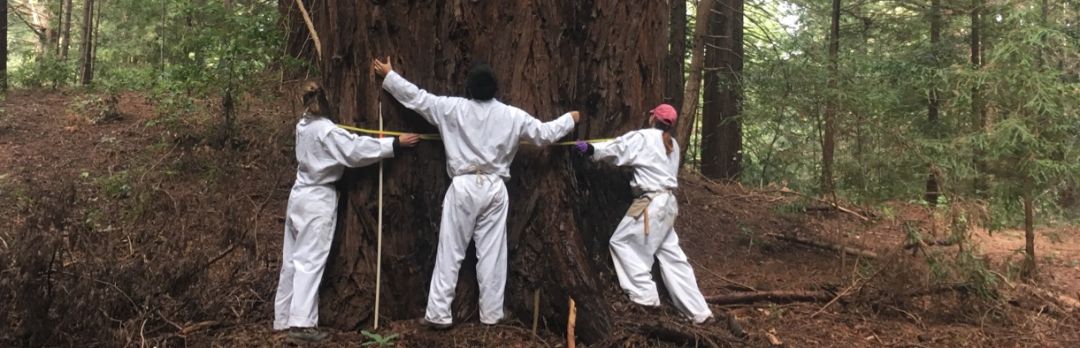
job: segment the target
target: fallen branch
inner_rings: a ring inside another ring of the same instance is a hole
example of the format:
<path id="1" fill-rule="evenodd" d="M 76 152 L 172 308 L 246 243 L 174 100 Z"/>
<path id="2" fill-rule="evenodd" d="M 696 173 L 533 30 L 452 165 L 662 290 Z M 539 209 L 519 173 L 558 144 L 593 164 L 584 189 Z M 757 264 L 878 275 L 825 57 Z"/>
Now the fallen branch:
<path id="1" fill-rule="evenodd" d="M 870 221 L 869 218 L 850 209 L 841 206 L 835 202 L 810 196 L 784 187 L 777 191 L 781 193 L 796 195 L 830 205 L 833 208 L 839 211 L 849 214 L 858 218 L 864 221 Z"/>
<path id="2" fill-rule="evenodd" d="M 795 236 L 791 236 L 769 233 L 768 236 L 784 241 L 796 243 L 845 253 L 852 255 L 870 258 L 879 258 L 879 255 L 875 252 L 868 250 L 851 247 L 838 244 L 820 241 L 803 238 Z"/>
<path id="3" fill-rule="evenodd" d="M 950 246 L 955 245 L 959 242 L 953 239 L 944 239 L 940 240 L 922 240 L 914 242 L 904 245 L 904 249 L 908 250 L 919 247 L 938 246 Z"/>
<path id="4" fill-rule="evenodd" d="M 1018 286 L 1022 289 L 1034 294 L 1038 297 L 1040 297 L 1063 308 L 1067 312 L 1072 312 L 1080 308 L 1080 301 L 1072 297 L 1026 284 L 1022 283 Z"/>
<path id="5" fill-rule="evenodd" d="M 706 302 L 719 305 L 730 304 L 741 304 L 759 302 L 788 303 L 789 302 L 821 302 L 828 301 L 834 297 L 832 292 L 824 290 L 777 290 L 775 291 L 766 291 L 744 292 L 731 294 L 707 296 Z"/>

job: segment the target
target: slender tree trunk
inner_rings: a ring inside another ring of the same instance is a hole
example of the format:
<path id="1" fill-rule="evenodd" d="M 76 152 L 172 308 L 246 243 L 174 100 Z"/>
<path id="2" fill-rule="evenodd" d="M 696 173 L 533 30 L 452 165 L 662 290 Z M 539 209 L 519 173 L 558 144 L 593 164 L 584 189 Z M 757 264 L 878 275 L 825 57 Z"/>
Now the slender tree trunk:
<path id="1" fill-rule="evenodd" d="M 384 93 L 370 73 L 370 57 L 392 56 L 396 71 L 427 90 L 444 95 L 462 95 L 467 68 L 478 59 L 491 63 L 500 79 L 499 98 L 548 121 L 566 111 L 579 108 L 586 115 L 569 139 L 612 137 L 644 125 L 647 110 L 664 99 L 662 86 L 668 37 L 667 22 L 669 7 L 666 1 L 631 2 L 621 0 L 504 2 L 447 1 L 427 3 L 325 0 L 308 7 L 325 56 L 317 62 L 334 111 L 346 123 L 374 127 L 381 113 L 388 129 L 430 133 L 435 129 Z M 508 279 L 505 309 L 514 318 L 530 318 L 533 290 L 541 289 L 540 315 L 551 331 L 565 331 L 569 297 L 578 304 L 577 336 L 585 342 L 598 342 L 626 328 L 616 327 L 632 320 L 618 320 L 610 299 L 620 298 L 608 251 L 608 238 L 622 216 L 631 196 L 626 175 L 611 167 L 591 163 L 560 147 L 543 149 L 523 145 L 507 183 L 510 200 L 508 228 Z M 442 197 L 449 183 L 442 145 L 425 142 L 385 163 L 384 218 L 382 273 L 395 276 L 382 278 L 380 317 L 393 321 L 423 316 L 434 262 Z M 342 193 L 337 229 L 320 296 L 321 324 L 346 329 L 369 328 L 375 288 L 375 194 L 378 170 L 372 167 L 348 171 L 338 185 Z M 455 323 L 477 320 L 477 293 L 474 251 L 463 261 L 454 306 Z M 309 35 L 303 22 L 295 22 L 288 42 Z M 291 46 L 293 56 L 311 55 L 310 47 Z"/>
<path id="2" fill-rule="evenodd" d="M 696 121 L 698 102 L 700 96 L 702 71 L 704 58 L 705 36 L 714 0 L 702 0 L 697 3 L 696 14 L 696 22 L 691 41 L 692 45 L 691 58 L 682 106 L 679 110 L 680 116 L 677 127 L 676 138 L 681 148 L 682 166 L 694 159 L 686 158 L 687 149 L 691 147 L 690 140 Z"/>
<path id="3" fill-rule="evenodd" d="M 836 123 L 838 103 L 837 99 L 838 89 L 837 91 L 838 80 L 839 28 L 841 0 L 832 0 L 831 26 L 829 38 L 828 61 L 828 67 L 829 75 L 827 83 L 827 101 L 825 107 L 825 115 L 822 145 L 822 167 L 820 188 L 822 196 L 831 196 L 835 194 L 833 167 L 836 142 Z"/>
<path id="4" fill-rule="evenodd" d="M 1025 176 L 1022 189 L 1024 216 L 1025 246 L 1025 254 L 1024 263 L 1022 269 L 1022 277 L 1025 279 L 1034 279 L 1037 275 L 1036 255 L 1035 248 L 1034 214 L 1033 210 L 1034 200 L 1034 185 L 1032 176 Z"/>
<path id="5" fill-rule="evenodd" d="M 701 165 L 702 173 L 708 177 L 716 179 L 737 180 L 741 170 L 741 109 L 742 99 L 741 76 L 743 61 L 743 0 L 720 0 L 717 4 L 710 26 L 710 43 L 706 50 L 706 68 L 703 113 L 702 111 Z"/>
<path id="6" fill-rule="evenodd" d="M 93 17 L 94 15 L 93 26 L 93 33 L 91 37 L 93 38 L 91 48 L 90 67 L 91 81 L 92 79 L 93 73 L 96 69 L 97 60 L 96 60 L 98 48 L 98 38 L 100 33 L 101 17 L 101 9 L 103 5 L 103 0 L 94 1 Z"/>
<path id="7" fill-rule="evenodd" d="M 932 69 L 936 70 L 939 68 L 941 59 L 939 56 L 942 52 L 940 43 L 942 27 L 941 8 L 940 0 L 932 0 L 930 10 L 930 41 L 932 56 L 931 61 Z M 940 105 L 939 92 L 936 85 L 936 81 L 932 81 L 928 94 L 928 131 L 931 137 L 939 137 L 941 132 L 940 128 L 939 109 Z M 940 171 L 934 162 L 928 165 L 929 172 L 926 183 L 924 198 L 930 206 L 936 205 L 941 191 L 938 172 Z"/>
<path id="8" fill-rule="evenodd" d="M 57 44 L 58 40 L 57 29 L 54 25 L 53 17 L 53 13 L 49 5 L 46 1 L 42 0 L 35 6 L 37 14 L 34 16 L 40 19 L 40 24 L 44 32 L 45 38 L 43 56 L 54 56 L 57 52 L 58 45 Z"/>
<path id="9" fill-rule="evenodd" d="M 977 71 L 982 69 L 982 26 L 982 9 L 984 0 L 972 0 L 972 8 L 970 12 L 970 62 L 972 69 Z M 974 84 L 971 91 L 971 113 L 977 128 L 977 132 L 984 133 L 988 131 L 988 120 L 980 84 Z M 985 198 L 989 188 L 986 175 L 988 167 L 984 158 L 986 154 L 981 150 L 975 152 L 975 166 L 977 171 L 974 184 L 976 197 Z"/>
<path id="10" fill-rule="evenodd" d="M 687 0 L 671 0 L 669 40 L 669 47 L 667 56 L 665 59 L 665 71 L 664 75 L 665 87 L 664 101 L 669 104 L 676 106 L 681 106 L 683 102 L 684 83 L 684 70 L 686 51 L 687 19 Z"/>
<path id="11" fill-rule="evenodd" d="M 72 12 L 74 11 L 73 4 L 73 0 L 64 0 L 63 5 L 63 16 L 61 33 L 60 56 L 61 59 L 67 59 L 70 45 L 72 20 Z"/>
<path id="12" fill-rule="evenodd" d="M 8 88 L 7 68 L 8 48 L 8 0 L 3 0 L 0 4 L 0 33 L 2 33 L 3 40 L 0 43 L 0 92 L 5 96 Z"/>
<path id="13" fill-rule="evenodd" d="M 1034 206 L 1035 183 L 1031 173 L 1025 173 L 1023 180 L 1023 197 L 1024 219 L 1025 241 L 1025 256 L 1022 277 L 1029 280 L 1036 278 L 1038 274 L 1035 247 L 1035 233 L 1034 229 L 1035 219 L 1033 210 Z M 1041 1 L 1041 25 L 1047 25 L 1047 22 L 1049 9 L 1047 0 Z M 1040 50 L 1036 55 L 1036 69 L 1040 71 L 1045 68 L 1045 53 Z"/>
<path id="14" fill-rule="evenodd" d="M 92 61 L 93 57 L 94 33 L 93 18 L 94 0 L 86 0 L 84 4 L 83 24 L 82 37 L 83 41 L 81 49 L 81 84 L 86 86 L 91 84 L 93 76 Z"/>

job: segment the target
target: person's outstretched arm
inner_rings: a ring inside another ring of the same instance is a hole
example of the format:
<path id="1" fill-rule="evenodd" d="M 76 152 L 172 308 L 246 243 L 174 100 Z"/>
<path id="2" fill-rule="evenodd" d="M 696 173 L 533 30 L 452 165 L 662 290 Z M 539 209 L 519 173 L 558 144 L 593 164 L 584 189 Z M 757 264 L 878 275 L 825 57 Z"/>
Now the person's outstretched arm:
<path id="1" fill-rule="evenodd" d="M 629 166 L 634 165 L 638 154 L 644 143 L 644 138 L 639 132 L 632 132 L 609 141 L 592 144 L 587 143 L 583 141 L 579 141 L 576 147 L 578 151 L 589 157 L 594 161 L 606 162 L 618 166 Z"/>
<path id="2" fill-rule="evenodd" d="M 448 112 L 450 107 L 458 98 L 434 95 L 416 86 L 394 71 L 388 56 L 385 62 L 373 58 L 372 68 L 377 75 L 384 77 L 382 88 L 388 92 L 398 101 L 406 107 L 417 112 L 431 124 L 438 125 L 442 117 Z"/>
<path id="3" fill-rule="evenodd" d="M 554 120 L 547 122 L 543 122 L 522 111 L 526 119 L 522 124 L 521 138 L 533 145 L 540 146 L 550 145 L 570 132 L 580 120 L 580 112 L 576 111 L 572 111 L 565 114 Z"/>
<path id="4" fill-rule="evenodd" d="M 339 128 L 335 127 L 323 137 L 322 143 L 328 154 L 338 162 L 349 167 L 360 167 L 373 164 L 384 158 L 392 158 L 401 147 L 413 147 L 419 140 L 419 136 L 412 134 L 406 134 L 399 137 L 376 138 L 356 135 Z"/>

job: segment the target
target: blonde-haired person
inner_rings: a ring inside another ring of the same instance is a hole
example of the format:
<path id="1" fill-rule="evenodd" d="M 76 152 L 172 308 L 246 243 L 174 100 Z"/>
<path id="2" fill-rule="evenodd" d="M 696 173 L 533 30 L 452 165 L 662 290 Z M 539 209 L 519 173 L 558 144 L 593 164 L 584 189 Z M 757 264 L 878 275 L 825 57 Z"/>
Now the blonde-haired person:
<path id="1" fill-rule="evenodd" d="M 394 138 L 375 138 L 355 135 L 337 127 L 331 115 L 325 91 L 317 82 L 307 82 L 301 89 L 304 111 L 295 128 L 295 153 L 298 164 L 297 175 L 288 200 L 284 234 L 282 264 L 275 302 L 274 330 L 288 330 L 289 340 L 320 341 L 328 335 L 315 329 L 318 323 L 318 290 L 329 252 L 336 223 L 338 194 L 333 184 L 340 179 L 346 167 L 360 167 L 373 164 L 384 158 L 390 158 L 402 147 L 412 147 L 420 140 L 416 134 L 407 134 Z"/>

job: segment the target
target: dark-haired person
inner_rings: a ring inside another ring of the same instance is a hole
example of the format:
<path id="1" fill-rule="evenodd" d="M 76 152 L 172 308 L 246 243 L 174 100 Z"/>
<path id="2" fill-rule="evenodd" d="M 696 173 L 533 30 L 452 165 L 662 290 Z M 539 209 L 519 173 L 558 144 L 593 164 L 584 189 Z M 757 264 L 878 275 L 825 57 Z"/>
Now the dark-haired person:
<path id="1" fill-rule="evenodd" d="M 673 225 L 679 210 L 672 190 L 676 189 L 680 157 L 679 147 L 671 135 L 677 116 L 675 109 L 668 104 L 662 104 L 651 111 L 650 122 L 652 127 L 627 133 L 611 141 L 594 144 L 578 141 L 576 149 L 596 161 L 603 161 L 619 166 L 633 167 L 634 175 L 630 185 L 638 196 L 612 235 L 610 241 L 610 249 L 620 286 L 634 303 L 651 307 L 660 306 L 660 299 L 651 272 L 654 260 L 659 258 L 662 277 L 675 305 L 688 319 L 698 324 L 713 321 L 713 315 L 698 287 L 693 270 L 679 244 Z"/>
<path id="2" fill-rule="evenodd" d="M 395 138 L 380 139 L 352 134 L 336 126 L 332 118 L 325 93 L 319 84 L 308 81 L 301 90 L 305 111 L 295 127 L 295 153 L 298 164 L 295 182 L 290 193 L 287 207 L 284 236 L 282 265 L 275 301 L 274 330 L 288 330 L 289 339 L 319 341 L 328 335 L 315 329 L 318 323 L 318 290 L 335 230 L 338 195 L 333 185 L 342 175 L 345 167 L 363 167 L 391 157 L 402 146 L 413 146 L 420 140 L 416 134 L 408 134 Z"/>
<path id="3" fill-rule="evenodd" d="M 504 181 L 510 178 L 509 168 L 521 140 L 540 146 L 551 144 L 571 131 L 580 117 L 577 111 L 569 112 L 550 122 L 541 122 L 524 111 L 496 100 L 497 82 L 491 67 L 485 64 L 477 64 L 470 70 L 466 83 L 467 98 L 439 96 L 424 91 L 394 72 L 388 56 L 386 61 L 373 60 L 372 67 L 377 74 L 386 77 L 381 86 L 406 107 L 415 111 L 438 128 L 444 143 L 447 159 L 447 169 L 452 182 L 444 198 L 435 268 L 433 273 L 425 316 L 420 323 L 438 329 L 445 329 L 452 325 L 451 307 L 460 267 L 470 240 L 476 242 L 479 291 L 480 321 L 485 324 L 495 324 L 504 318 L 503 307 L 507 265 L 506 227 L 508 208 L 508 197 Z"/>

